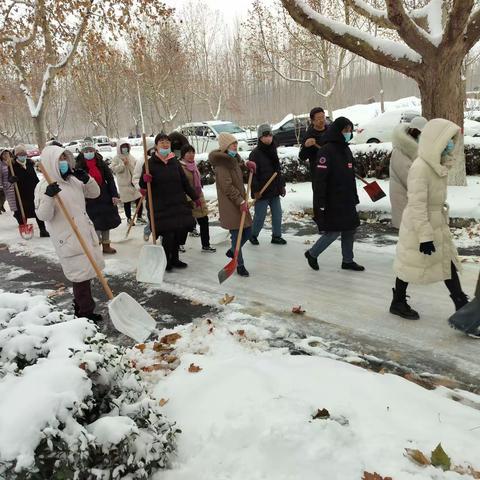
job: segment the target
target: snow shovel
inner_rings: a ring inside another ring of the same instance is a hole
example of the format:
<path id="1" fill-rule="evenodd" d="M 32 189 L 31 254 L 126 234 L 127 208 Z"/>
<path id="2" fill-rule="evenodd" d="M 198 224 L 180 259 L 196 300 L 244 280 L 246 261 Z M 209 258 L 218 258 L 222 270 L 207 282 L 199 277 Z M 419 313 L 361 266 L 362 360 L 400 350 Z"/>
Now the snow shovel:
<path id="1" fill-rule="evenodd" d="M 95 271 L 97 276 L 100 281 L 109 300 L 108 307 L 109 314 L 113 324 L 118 331 L 133 339 L 137 342 L 144 342 L 155 328 L 156 322 L 141 305 L 125 292 L 122 292 L 115 297 L 112 292 L 105 277 L 96 262 L 89 248 L 65 206 L 60 195 L 62 194 L 58 194 L 54 197 L 64 216 L 72 228 L 84 252 Z M 39 162 L 39 168 L 48 184 L 53 183 L 42 164 Z"/>
<path id="2" fill-rule="evenodd" d="M 163 246 L 156 244 L 156 231 L 154 217 L 154 209 L 152 197 L 152 191 L 150 181 L 147 184 L 147 193 L 150 221 L 150 226 L 152 234 L 152 245 L 144 245 L 141 250 L 139 258 L 136 276 L 137 281 L 147 283 L 162 284 L 167 264 L 167 258 Z M 150 174 L 144 121 L 142 101 L 141 98 L 139 84 L 137 78 L 137 90 L 140 109 L 140 113 L 142 125 L 142 136 L 144 155 L 145 174 Z"/>
<path id="3" fill-rule="evenodd" d="M 254 199 L 253 204 L 254 204 L 261 198 L 263 194 L 273 181 L 277 176 L 278 174 L 278 172 L 274 172 L 274 173 L 259 192 L 259 197 L 258 199 Z"/>
<path id="4" fill-rule="evenodd" d="M 22 224 L 18 226 L 19 232 L 22 238 L 26 240 L 32 240 L 34 232 L 33 229 L 33 225 L 27 223 L 27 218 L 26 218 L 22 200 L 21 199 L 20 192 L 17 184 L 15 181 L 14 187 L 18 201 L 22 218 Z M 12 162 L 10 160 L 9 165 L 10 172 L 12 176 L 16 176 L 15 175 Z"/>
<path id="5" fill-rule="evenodd" d="M 355 174 L 356 177 L 362 181 L 365 185 L 364 189 L 374 203 L 386 196 L 385 192 L 381 189 L 380 185 L 375 181 L 374 181 L 370 183 L 368 182 L 358 174 Z"/>
<path id="6" fill-rule="evenodd" d="M 132 219 L 130 223 L 125 236 L 125 240 L 127 240 L 130 233 L 132 227 L 138 215 L 139 211 L 142 206 L 144 198 L 143 196 L 142 196 L 136 208 L 136 210 Z"/>
<path id="7" fill-rule="evenodd" d="M 221 284 L 231 276 L 234 272 L 237 267 L 238 263 L 238 257 L 240 249 L 243 233 L 246 216 L 246 212 L 244 211 L 241 216 L 241 221 L 236 244 L 233 258 L 223 269 L 219 271 L 218 275 L 219 283 Z M 246 196 L 247 207 L 248 205 L 252 180 L 254 172 L 250 171 Z"/>

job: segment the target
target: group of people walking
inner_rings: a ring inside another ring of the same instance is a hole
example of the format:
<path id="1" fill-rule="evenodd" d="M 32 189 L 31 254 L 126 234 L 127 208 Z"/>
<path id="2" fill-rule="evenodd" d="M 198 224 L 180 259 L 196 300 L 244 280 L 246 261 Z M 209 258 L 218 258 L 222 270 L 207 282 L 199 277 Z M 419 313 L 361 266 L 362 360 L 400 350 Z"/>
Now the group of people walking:
<path id="1" fill-rule="evenodd" d="M 189 267 L 179 257 L 188 235 L 199 224 L 202 252 L 214 254 L 215 250 L 210 244 L 208 209 L 202 189 L 202 183 L 195 159 L 195 150 L 182 135 L 176 132 L 171 135 L 157 134 L 147 165 L 132 156 L 129 142 L 121 143 L 110 168 L 96 149 L 91 138 L 86 138 L 77 159 L 61 146 L 48 146 L 42 153 L 41 162 L 55 183 L 39 182 L 32 163 L 24 158 L 24 146 L 15 147 L 13 159 L 8 151 L 1 151 L 0 181 L 16 219 L 20 222 L 16 197 L 11 188 L 17 182 L 27 218 L 36 217 L 41 236 L 51 236 L 66 277 L 74 283 L 75 314 L 98 320 L 89 282 L 95 275 L 78 242 L 52 200 L 59 192 L 74 213 L 78 227 L 88 239 L 99 264 L 103 264 L 102 254 L 114 254 L 109 232 L 121 223 L 117 205 L 123 203 L 127 221 L 133 224 L 132 207 L 137 210 L 137 222 L 144 224 L 144 240 L 148 240 L 152 234 L 161 239 L 167 260 L 166 271 Z M 459 280 L 460 263 L 448 228 L 447 175 L 461 147 L 459 126 L 443 119 L 427 120 L 417 116 L 410 124 L 401 124 L 395 129 L 390 170 L 390 189 L 393 225 L 400 230 L 394 266 L 396 276 L 390 313 L 413 321 L 421 316 L 407 303 L 407 288 L 410 283 L 423 284 L 444 281 L 457 311 L 469 304 Z M 272 217 L 272 245 L 283 245 L 281 198 L 287 194 L 271 126 L 264 124 L 258 128 L 258 143 L 245 162 L 239 154 L 237 138 L 229 133 L 220 133 L 218 140 L 219 147 L 208 155 L 215 174 L 220 226 L 230 231 L 231 245 L 225 255 L 233 259 L 240 234 L 240 248 L 237 259 L 237 274 L 243 277 L 249 276 L 242 250 L 247 241 L 256 247 L 269 209 Z M 357 207 L 359 202 L 355 177 L 355 163 L 349 144 L 353 134 L 353 122 L 342 116 L 327 126 L 324 111 L 318 107 L 310 112 L 311 124 L 303 139 L 299 157 L 309 162 L 312 184 L 314 219 L 321 235 L 314 245 L 304 253 L 308 266 L 317 272 L 320 268 L 318 258 L 337 238 L 341 237 L 342 269 L 362 273 L 366 268 L 354 261 L 354 234 L 360 223 Z M 152 195 L 153 216 L 146 201 L 146 220 L 143 205 L 149 187 Z M 251 174 L 251 198 L 247 197 L 244 172 Z M 254 200 L 254 217 L 250 215 L 251 200 Z"/>

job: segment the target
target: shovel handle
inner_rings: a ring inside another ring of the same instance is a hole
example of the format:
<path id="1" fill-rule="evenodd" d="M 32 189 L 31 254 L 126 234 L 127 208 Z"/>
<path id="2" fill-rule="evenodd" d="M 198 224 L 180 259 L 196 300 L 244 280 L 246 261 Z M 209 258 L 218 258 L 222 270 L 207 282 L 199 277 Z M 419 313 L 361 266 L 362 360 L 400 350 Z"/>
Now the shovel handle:
<path id="1" fill-rule="evenodd" d="M 262 197 L 263 194 L 270 185 L 278 175 L 278 172 L 274 172 L 273 174 L 260 191 L 259 194 L 259 198 L 254 200 L 253 204 Z"/>
<path id="2" fill-rule="evenodd" d="M 91 253 L 88 246 L 69 213 L 59 193 L 54 197 L 64 216 L 72 228 L 84 252 L 91 264 L 109 299 L 112 300 L 114 296 L 109 286 L 107 281 Z M 53 183 L 41 162 L 38 165 L 40 170 L 44 176 L 45 179 L 49 185 Z"/>
<path id="3" fill-rule="evenodd" d="M 242 213 L 240 225 L 234 254 L 234 258 L 237 259 L 240 248 L 244 227 L 246 216 L 246 211 L 242 212 Z M 249 195 L 250 197 L 251 185 L 253 177 L 253 173 L 254 172 L 250 171 L 248 179 L 248 183 L 245 201 L 247 201 L 246 202 L 248 206 Z"/>
<path id="4" fill-rule="evenodd" d="M 152 239 L 154 246 L 156 243 L 156 231 L 154 219 L 154 208 L 153 204 L 152 193 L 151 182 L 147 182 L 147 194 L 149 211 L 150 221 L 150 226 L 152 233 Z M 150 174 L 149 161 L 147 153 L 147 147 L 145 130 L 142 134 L 143 147 L 144 153 L 144 158 L 145 172 L 148 176 Z"/>
<path id="5" fill-rule="evenodd" d="M 24 226 L 27 222 L 24 209 L 22 200 L 21 199 L 20 192 L 17 183 L 14 183 L 14 188 L 17 196 L 21 214 Z M 13 169 L 13 164 L 11 159 L 9 162 L 9 166 L 10 172 L 12 176 L 15 176 L 15 173 Z"/>
<path id="6" fill-rule="evenodd" d="M 126 234 L 125 238 L 128 238 L 129 235 L 132 227 L 137 217 L 139 211 L 143 203 L 144 198 L 143 195 L 140 199 L 136 208 L 136 210 L 128 228 Z"/>
<path id="7" fill-rule="evenodd" d="M 357 174 L 355 174 L 356 178 L 357 178 L 362 181 L 365 185 L 369 185 L 369 181 L 368 183 L 364 178 Z"/>

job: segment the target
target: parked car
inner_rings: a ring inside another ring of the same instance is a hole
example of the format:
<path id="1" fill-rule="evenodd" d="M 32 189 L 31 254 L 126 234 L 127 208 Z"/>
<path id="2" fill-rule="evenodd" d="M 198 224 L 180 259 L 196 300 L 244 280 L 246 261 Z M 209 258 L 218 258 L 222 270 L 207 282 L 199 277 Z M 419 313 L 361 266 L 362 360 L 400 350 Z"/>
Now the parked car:
<path id="1" fill-rule="evenodd" d="M 77 139 L 67 143 L 64 145 L 66 149 L 73 153 L 73 154 L 77 154 L 80 153 L 82 141 L 81 139 Z"/>
<path id="2" fill-rule="evenodd" d="M 272 131 L 275 141 L 278 146 L 292 146 L 300 144 L 303 137 L 310 124 L 309 114 L 305 114 L 297 115 L 289 114 L 277 124 L 272 125 Z M 330 117 L 326 116 L 326 123 L 328 126 L 331 122 Z"/>
<path id="3" fill-rule="evenodd" d="M 105 136 L 92 136 L 93 140 L 97 150 L 101 153 L 103 152 L 110 153 L 112 152 L 112 146 L 109 137 Z"/>
<path id="4" fill-rule="evenodd" d="M 421 115 L 421 111 L 410 109 L 406 110 L 402 109 L 394 109 L 386 112 L 373 119 L 368 122 L 359 125 L 355 131 L 353 139 L 351 143 L 355 144 L 391 142 L 394 128 L 401 123 L 410 123 L 413 118 Z"/>
<path id="5" fill-rule="evenodd" d="M 480 122 L 478 121 L 473 120 L 469 119 L 465 119 L 464 122 L 464 135 L 467 136 L 476 137 L 480 137 Z"/>
<path id="6" fill-rule="evenodd" d="M 185 124 L 175 129 L 186 136 L 190 143 L 196 149 L 197 153 L 207 153 L 218 148 L 218 143 L 217 139 L 220 133 L 224 132 L 232 134 L 236 137 L 239 143 L 239 150 L 250 150 L 254 148 L 257 142 L 256 134 L 250 131 L 245 130 L 234 123 L 229 121 L 224 121 L 219 120 L 215 121 L 194 122 Z"/>

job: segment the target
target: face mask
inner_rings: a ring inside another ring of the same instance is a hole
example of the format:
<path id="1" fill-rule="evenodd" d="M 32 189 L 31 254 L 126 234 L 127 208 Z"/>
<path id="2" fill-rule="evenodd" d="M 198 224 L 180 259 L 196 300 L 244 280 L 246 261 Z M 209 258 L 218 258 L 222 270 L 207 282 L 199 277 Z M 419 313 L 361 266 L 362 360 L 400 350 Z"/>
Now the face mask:
<path id="1" fill-rule="evenodd" d="M 158 152 L 159 152 L 160 155 L 165 157 L 169 155 L 171 153 L 171 149 L 169 148 L 159 148 Z"/>
<path id="2" fill-rule="evenodd" d="M 95 153 L 93 152 L 86 152 L 84 153 L 84 157 L 86 160 L 90 160 L 94 159 L 95 155 Z"/>
<path id="3" fill-rule="evenodd" d="M 23 156 L 17 156 L 17 160 L 21 163 L 25 163 L 27 159 L 27 156 L 25 155 L 21 155 Z"/>
<path id="4" fill-rule="evenodd" d="M 353 136 L 351 132 L 346 132 L 348 133 L 343 133 L 344 138 L 347 143 L 351 140 Z"/>
<path id="5" fill-rule="evenodd" d="M 447 145 L 442 153 L 442 155 L 447 155 L 453 152 L 454 148 L 454 144 L 453 140 L 450 139 L 447 144 Z"/>
<path id="6" fill-rule="evenodd" d="M 233 158 L 236 157 L 237 153 L 237 152 L 232 150 L 228 150 L 227 153 L 229 156 Z"/>
<path id="7" fill-rule="evenodd" d="M 64 175 L 69 171 L 69 165 L 67 161 L 63 160 L 62 160 L 60 161 L 59 162 L 59 169 L 61 174 Z"/>
<path id="8" fill-rule="evenodd" d="M 129 149 L 127 148 L 122 148 L 121 151 L 122 154 L 125 155 L 129 153 Z"/>

